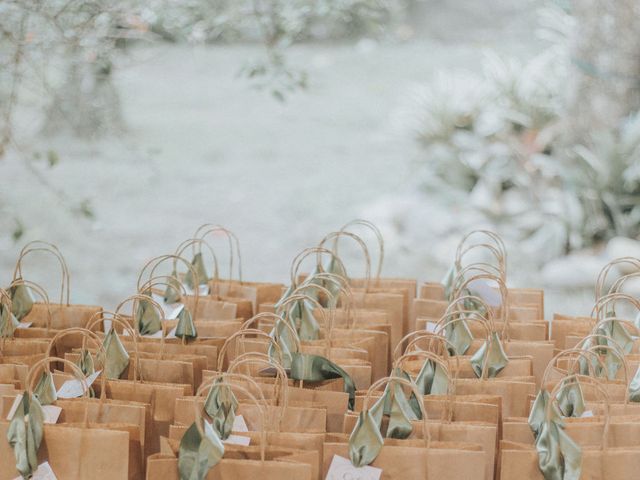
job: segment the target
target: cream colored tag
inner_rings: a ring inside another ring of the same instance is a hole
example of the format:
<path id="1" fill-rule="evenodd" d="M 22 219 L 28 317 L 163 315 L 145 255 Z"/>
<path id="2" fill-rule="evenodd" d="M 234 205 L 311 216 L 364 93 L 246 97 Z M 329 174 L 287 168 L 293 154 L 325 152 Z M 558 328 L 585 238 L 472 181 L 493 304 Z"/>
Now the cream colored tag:
<path id="1" fill-rule="evenodd" d="M 379 480 L 381 477 L 382 469 L 369 466 L 360 467 L 360 468 L 353 466 L 350 460 L 340 456 L 334 455 L 325 480 Z"/>

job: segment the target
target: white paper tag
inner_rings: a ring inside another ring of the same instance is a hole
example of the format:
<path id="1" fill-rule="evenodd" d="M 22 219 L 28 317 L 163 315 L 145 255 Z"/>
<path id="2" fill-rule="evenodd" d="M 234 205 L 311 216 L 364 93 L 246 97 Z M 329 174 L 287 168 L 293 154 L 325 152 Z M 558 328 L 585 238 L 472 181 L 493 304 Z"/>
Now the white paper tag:
<path id="1" fill-rule="evenodd" d="M 209 294 L 210 292 L 209 285 L 205 284 L 206 285 L 199 285 L 198 290 L 198 295 L 201 296 L 205 296 Z M 194 295 L 194 289 L 191 289 L 188 285 L 184 284 L 183 285 L 184 290 L 187 295 Z"/>
<path id="2" fill-rule="evenodd" d="M 232 427 L 232 431 L 237 432 L 247 432 L 249 431 L 246 423 L 243 416 L 241 415 L 236 415 L 234 418 L 233 426 Z"/>
<path id="3" fill-rule="evenodd" d="M 325 480 L 379 480 L 382 473 L 382 469 L 369 466 L 360 467 L 360 468 L 353 466 L 350 460 L 340 456 L 334 455 Z"/>
<path id="4" fill-rule="evenodd" d="M 31 327 L 31 325 L 34 323 L 32 322 L 20 322 L 16 327 L 16 328 L 21 329 L 25 329 Z"/>
<path id="5" fill-rule="evenodd" d="M 57 478 L 48 462 L 45 461 L 44 463 L 40 464 L 35 472 L 31 478 L 33 480 L 57 480 Z M 14 478 L 14 480 L 21 480 L 24 478 L 21 476 Z"/>
<path id="6" fill-rule="evenodd" d="M 20 394 L 16 396 L 14 401 L 10 409 L 6 418 L 8 420 L 12 420 L 15 413 L 23 396 L 24 395 Z"/>
<path id="7" fill-rule="evenodd" d="M 230 444 L 246 446 L 250 445 L 250 437 L 235 435 L 231 434 L 227 439 L 223 441 L 223 443 Z"/>
<path id="8" fill-rule="evenodd" d="M 65 382 L 64 383 L 57 392 L 57 397 L 66 399 L 73 398 L 81 397 L 84 392 L 83 388 L 83 384 L 80 380 L 76 379 L 72 379 Z M 100 374 L 102 370 L 99 370 L 85 378 L 86 383 L 88 389 Z"/>
<path id="9" fill-rule="evenodd" d="M 593 412 L 591 410 L 587 410 L 582 413 L 581 418 L 589 418 L 594 416 Z"/>
<path id="10" fill-rule="evenodd" d="M 436 333 L 436 331 L 438 324 L 434 322 L 427 322 L 425 328 L 426 331 L 432 333 Z"/>
<path id="11" fill-rule="evenodd" d="M 44 415 L 44 423 L 51 424 L 55 424 L 59 418 L 62 408 L 57 406 L 51 405 L 46 405 L 42 407 Z M 12 420 L 19 405 L 22 400 L 23 396 L 22 394 L 18 394 L 15 399 L 6 418 L 8 420 Z"/>
<path id="12" fill-rule="evenodd" d="M 180 313 L 184 307 L 184 304 L 180 303 L 174 303 L 168 304 L 164 302 L 164 298 L 158 294 L 152 293 L 152 297 L 162 308 L 165 320 L 172 320 L 176 318 Z"/>
<path id="13" fill-rule="evenodd" d="M 497 281 L 481 278 L 472 280 L 468 285 L 471 294 L 479 297 L 492 307 L 499 307 L 502 302 L 501 293 Z"/>

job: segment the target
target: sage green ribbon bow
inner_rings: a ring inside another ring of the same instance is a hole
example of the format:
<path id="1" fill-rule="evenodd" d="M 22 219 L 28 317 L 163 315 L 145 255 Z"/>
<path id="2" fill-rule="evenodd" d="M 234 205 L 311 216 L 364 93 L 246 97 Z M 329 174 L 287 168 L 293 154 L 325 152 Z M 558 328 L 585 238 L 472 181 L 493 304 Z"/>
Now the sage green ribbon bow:
<path id="1" fill-rule="evenodd" d="M 445 328 L 444 331 L 445 338 L 448 340 L 447 344 L 447 348 L 451 356 L 460 355 L 464 355 L 470 347 L 474 339 L 466 321 L 462 320 L 451 323 L 448 323 Z"/>
<path id="2" fill-rule="evenodd" d="M 52 405 L 57 399 L 57 394 L 53 379 L 52 373 L 48 370 L 44 370 L 41 375 L 39 380 L 34 389 L 33 393 L 38 400 L 40 405 Z"/>
<path id="3" fill-rule="evenodd" d="M 579 480 L 581 472 L 582 458 L 581 448 L 574 442 L 564 430 L 564 425 L 559 411 L 552 404 L 553 414 L 549 419 L 545 418 L 539 425 L 539 430 L 535 442 L 535 447 L 538 453 L 538 464 L 541 472 L 546 480 Z"/>
<path id="4" fill-rule="evenodd" d="M 640 402 L 640 365 L 630 383 L 628 388 L 629 400 L 633 402 Z"/>
<path id="5" fill-rule="evenodd" d="M 556 395 L 556 399 L 559 404 L 552 407 L 557 410 L 558 416 L 571 417 L 579 417 L 584 413 L 585 407 L 585 402 L 583 393 L 579 383 L 573 381 Z M 536 438 L 541 432 L 550 399 L 549 392 L 544 389 L 540 389 L 533 403 L 528 419 L 528 423 Z"/>
<path id="6" fill-rule="evenodd" d="M 12 286 L 7 290 L 12 302 L 12 308 L 11 310 L 17 321 L 20 321 L 29 314 L 35 302 L 31 289 L 26 285 L 22 283 L 19 283 Z"/>
<path id="7" fill-rule="evenodd" d="M 382 397 L 372 406 L 371 411 L 379 426 L 381 427 L 382 415 L 388 415 L 390 419 L 386 434 L 387 438 L 396 438 L 403 439 L 408 437 L 412 431 L 411 420 L 422 420 L 422 413 L 418 402 L 420 401 L 412 391 L 407 402 L 405 392 L 400 385 L 396 383 L 386 385 Z M 428 358 L 423 364 L 418 374 L 414 379 L 406 372 L 399 368 L 394 368 L 391 375 L 404 378 L 415 383 L 418 390 L 422 395 L 443 395 L 448 393 L 448 377 L 442 366 Z"/>
<path id="8" fill-rule="evenodd" d="M 219 463 L 224 454 L 224 445 L 221 440 L 212 427 L 207 421 L 203 419 L 203 436 L 199 431 L 195 422 L 187 429 L 182 438 L 180 443 L 178 455 L 178 468 L 180 480 L 204 480 L 207 476 L 209 470 Z"/>
<path id="9" fill-rule="evenodd" d="M 275 361 L 280 361 L 285 369 L 291 369 L 292 354 L 298 352 L 296 342 L 293 337 L 292 339 L 293 333 L 285 324 L 286 320 L 279 319 L 275 322 L 274 326 L 269 335 L 280 347 L 282 354 L 282 358 Z M 270 358 L 274 359 L 276 353 L 274 345 L 270 343 L 269 345 L 268 354 Z"/>
<path id="10" fill-rule="evenodd" d="M 92 354 L 87 349 L 83 348 L 80 353 L 78 359 L 77 364 L 79 368 L 86 377 L 94 373 L 95 373 L 95 366 Z M 93 387 L 89 387 L 89 394 L 91 398 L 95 397 L 95 392 Z"/>
<path id="11" fill-rule="evenodd" d="M 356 388 L 354 383 L 349 374 L 340 367 L 325 357 L 297 352 L 293 352 L 291 356 L 292 357 L 289 378 L 296 380 L 300 380 L 312 382 L 316 382 L 333 379 L 342 378 L 344 386 L 343 391 L 349 394 L 349 398 L 348 409 L 353 410 L 355 403 L 355 394 Z"/>
<path id="12" fill-rule="evenodd" d="M 192 272 L 190 268 L 186 273 L 184 279 L 184 284 L 190 289 L 194 291 L 201 285 L 207 285 L 209 280 L 204 263 L 203 257 L 201 252 L 197 252 L 194 256 L 191 263 L 197 277 L 197 286 Z"/>
<path id="13" fill-rule="evenodd" d="M 6 304 L 0 304 L 0 338 L 9 338 L 13 337 L 15 330 L 19 323 L 12 311 L 8 308 Z"/>
<path id="14" fill-rule="evenodd" d="M 213 421 L 213 428 L 218 435 L 222 440 L 226 440 L 232 432 L 233 425 L 238 404 L 237 398 L 230 387 L 226 385 L 219 385 L 217 380 L 211 387 L 206 398 L 204 406 L 205 411 Z"/>
<path id="15" fill-rule="evenodd" d="M 104 359 L 102 363 L 104 366 L 104 373 L 108 379 L 118 379 L 129 365 L 129 356 L 114 328 L 112 327 L 106 335 L 103 341 L 104 353 Z"/>
<path id="16" fill-rule="evenodd" d="M 191 314 L 189 310 L 184 306 L 180 312 L 177 317 L 178 321 L 175 332 L 175 336 L 182 339 L 193 339 L 197 338 L 197 330 Z"/>
<path id="17" fill-rule="evenodd" d="M 44 413 L 42 408 L 35 395 L 30 395 L 25 391 L 10 423 L 7 434 L 7 439 L 14 452 L 16 463 L 16 468 L 23 478 L 30 478 L 37 469 L 38 465 L 37 453 L 43 437 L 44 423 Z"/>
<path id="18" fill-rule="evenodd" d="M 314 315 L 314 306 L 304 298 L 300 298 L 287 306 L 287 319 L 298 334 L 299 339 L 307 341 L 320 339 L 320 326 Z M 295 288 L 291 285 L 285 292 L 279 301 L 275 305 L 277 311 L 281 310 L 284 301 L 292 295 Z"/>
<path id="19" fill-rule="evenodd" d="M 362 467 L 371 464 L 379 454 L 384 442 L 382 435 L 378 426 L 378 423 L 370 410 L 362 410 L 359 414 L 356 425 L 349 438 L 349 456 L 352 464 L 357 467 Z"/>
<path id="20" fill-rule="evenodd" d="M 482 375 L 483 367 L 486 361 L 487 374 L 488 378 L 494 378 L 505 368 L 508 363 L 508 358 L 504 350 L 497 332 L 491 332 L 489 340 L 484 342 L 482 346 L 474 353 L 470 360 L 474 372 L 479 379 Z"/>
<path id="21" fill-rule="evenodd" d="M 314 298 L 324 307 L 327 308 L 331 307 L 332 303 L 336 303 L 341 291 L 341 287 L 339 283 L 326 278 L 318 278 L 317 275 L 321 273 L 331 274 L 344 279 L 348 278 L 346 271 L 340 261 L 332 254 L 325 268 L 316 266 L 310 275 L 305 280 L 304 284 L 314 284 L 322 286 L 330 293 L 330 297 L 322 296 L 316 290 Z"/>
<path id="22" fill-rule="evenodd" d="M 385 387 L 382 395 L 369 410 L 375 421 L 378 431 L 381 431 L 383 416 L 388 416 L 389 418 L 386 435 L 387 438 L 405 439 L 409 437 L 413 428 L 411 422 L 420 418 L 415 413 L 413 407 L 407 398 L 401 384 L 394 382 L 389 382 Z M 410 380 L 409 375 L 404 372 L 399 368 L 394 368 L 392 375 Z"/>
<path id="23" fill-rule="evenodd" d="M 150 290 L 146 290 L 142 295 L 149 298 L 150 300 L 139 298 L 135 315 L 135 324 L 138 331 L 141 335 L 154 334 L 162 329 L 162 326 L 160 314 L 151 302 L 151 294 Z"/>

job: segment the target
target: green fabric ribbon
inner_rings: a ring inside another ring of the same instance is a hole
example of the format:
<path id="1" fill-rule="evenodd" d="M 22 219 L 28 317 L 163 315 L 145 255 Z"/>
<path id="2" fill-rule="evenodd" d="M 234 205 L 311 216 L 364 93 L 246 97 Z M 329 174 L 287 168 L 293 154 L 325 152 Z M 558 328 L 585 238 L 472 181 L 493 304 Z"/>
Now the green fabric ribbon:
<path id="1" fill-rule="evenodd" d="M 37 384 L 33 391 L 33 393 L 38 400 L 40 405 L 52 405 L 57 399 L 57 395 L 52 373 L 48 370 L 43 371 Z"/>
<path id="2" fill-rule="evenodd" d="M 318 355 L 314 355 L 295 352 L 292 356 L 290 375 L 290 379 L 316 382 L 333 379 L 342 378 L 344 386 L 343 391 L 349 394 L 349 401 L 348 408 L 352 411 L 355 405 L 355 395 L 356 387 L 349 374 L 337 365 L 326 358 Z"/>
<path id="3" fill-rule="evenodd" d="M 222 440 L 226 440 L 231 434 L 235 417 L 235 413 L 238 407 L 238 402 L 231 388 L 226 385 L 218 385 L 219 380 L 211 386 L 205 401 L 204 409 L 209 416 L 213 421 L 213 428 Z"/>
<path id="4" fill-rule="evenodd" d="M 285 369 L 291 369 L 292 354 L 298 351 L 296 342 L 290 329 L 285 324 L 285 320 L 280 319 L 275 322 L 274 326 L 269 335 L 279 346 L 282 352 L 282 359 L 276 358 L 276 353 L 274 345 L 270 343 L 268 353 L 269 357 L 276 360 L 277 362 L 281 362 Z"/>
<path id="5" fill-rule="evenodd" d="M 108 379 L 118 379 L 123 372 L 125 371 L 129 364 L 129 355 L 119 338 L 114 328 L 111 328 L 109 332 L 107 333 L 103 342 L 104 352 L 105 359 L 102 363 L 104 366 L 104 373 Z"/>
<path id="6" fill-rule="evenodd" d="M 545 419 L 545 413 L 550 397 L 549 392 L 544 389 L 540 389 L 534 401 L 528 419 L 528 423 L 536 439 L 539 434 Z"/>
<path id="7" fill-rule="evenodd" d="M 317 340 L 320 336 L 320 327 L 314 315 L 314 306 L 309 302 L 302 298 L 293 302 L 287 306 L 288 311 L 287 318 L 298 334 L 299 338 L 306 341 Z M 281 311 L 283 303 L 293 294 L 294 288 L 290 285 L 275 306 L 277 312 Z M 307 289 L 310 291 L 304 294 L 313 297 L 314 289 Z"/>
<path id="8" fill-rule="evenodd" d="M 493 378 L 497 376 L 499 372 L 503 370 L 508 363 L 508 358 L 503 348 L 497 332 L 492 332 L 489 341 L 485 341 L 481 347 L 475 352 L 470 361 L 475 374 L 479 378 L 481 377 L 484 363 L 487 362 L 487 374 L 488 378 Z"/>
<path id="9" fill-rule="evenodd" d="M 191 314 L 185 305 L 180 312 L 177 317 L 178 321 L 175 332 L 175 336 L 182 339 L 193 339 L 197 338 L 197 331 Z"/>
<path id="10" fill-rule="evenodd" d="M 224 445 L 212 427 L 208 422 L 203 420 L 203 429 L 204 435 L 201 435 L 195 422 L 187 429 L 182 438 L 180 443 L 178 455 L 178 467 L 180 480 L 204 480 L 207 476 L 209 470 L 219 463 L 224 454 Z"/>
<path id="11" fill-rule="evenodd" d="M 464 355 L 470 347 L 473 341 L 473 336 L 465 320 L 464 320 L 453 323 L 449 323 L 445 328 L 445 337 L 448 341 L 447 348 L 451 356 L 460 355 Z"/>
<path id="12" fill-rule="evenodd" d="M 413 381 L 422 395 L 447 395 L 449 386 L 447 374 L 441 365 L 428 358 L 424 363 L 419 373 Z M 409 402 L 417 419 L 422 419 L 422 414 L 419 401 L 412 391 Z M 411 380 L 408 374 L 405 373 L 406 376 Z"/>
<path id="13" fill-rule="evenodd" d="M 198 286 L 203 285 L 207 285 L 209 280 L 204 263 L 203 257 L 201 252 L 199 252 L 194 255 L 191 264 L 194 270 L 198 280 Z M 191 269 L 186 272 L 184 279 L 184 284 L 190 289 L 195 291 L 197 287 Z"/>
<path id="14" fill-rule="evenodd" d="M 538 453 L 538 464 L 541 472 L 546 480 L 579 480 L 581 472 L 582 456 L 581 448 L 567 435 L 563 428 L 564 427 L 557 412 L 552 419 L 543 421 L 540 427 L 540 430 L 535 442 L 535 447 Z"/>
<path id="15" fill-rule="evenodd" d="M 150 300 L 143 299 L 139 299 L 138 302 L 135 317 L 135 324 L 138 331 L 141 335 L 153 334 L 161 330 L 162 326 L 160 314 Z M 151 299 L 151 291 L 145 291 L 142 295 Z"/>
<path id="16" fill-rule="evenodd" d="M 356 425 L 349 438 L 349 456 L 352 464 L 357 467 L 362 467 L 371 464 L 375 459 L 383 446 L 384 442 L 377 423 L 370 410 L 364 410 L 359 413 Z"/>
<path id="17" fill-rule="evenodd" d="M 30 478 L 37 469 L 38 465 L 37 453 L 43 437 L 44 423 L 44 413 L 42 408 L 35 395 L 30 395 L 24 392 L 22 398 L 10 423 L 7 434 L 7 439 L 14 452 L 16 460 L 16 468 L 24 478 Z"/>
<path id="18" fill-rule="evenodd" d="M 0 338 L 10 338 L 14 336 L 15 329 L 16 329 L 19 323 L 12 311 L 3 304 L 0 304 Z"/>
<path id="19" fill-rule="evenodd" d="M 171 274 L 169 279 L 167 279 L 167 283 L 163 299 L 165 303 L 170 304 L 179 302 L 181 298 L 181 287 L 176 270 L 174 269 Z"/>
<path id="20" fill-rule="evenodd" d="M 445 275 L 441 283 L 443 284 L 445 292 L 445 297 L 450 303 L 453 299 L 452 297 L 454 289 L 454 281 L 457 275 L 457 270 L 454 263 L 448 270 Z"/>
<path id="21" fill-rule="evenodd" d="M 80 353 L 79 358 L 77 364 L 80 369 L 85 376 L 86 377 L 94 373 L 95 373 L 95 366 L 92 354 L 88 350 L 83 348 Z M 95 397 L 95 392 L 92 386 L 89 390 L 90 397 Z"/>
<path id="22" fill-rule="evenodd" d="M 633 402 L 640 402 L 640 365 L 630 383 L 628 388 L 629 400 Z"/>
<path id="23" fill-rule="evenodd" d="M 31 289 L 26 284 L 18 283 L 7 290 L 12 302 L 12 310 L 11 310 L 17 321 L 20 321 L 29 314 L 35 302 Z"/>
<path id="24" fill-rule="evenodd" d="M 389 421 L 386 434 L 386 438 L 407 439 L 412 431 L 412 426 L 411 422 L 418 419 L 414 411 L 403 390 L 402 385 L 396 382 L 389 382 L 385 387 L 383 394 L 374 404 L 370 409 L 371 414 L 375 421 L 381 431 L 383 415 L 389 415 Z M 410 379 L 409 375 L 397 368 L 392 372 L 392 376 Z"/>
<path id="25" fill-rule="evenodd" d="M 557 395 L 558 406 L 561 414 L 565 417 L 579 417 L 585 412 L 585 401 L 581 386 L 577 381 L 572 381 L 564 388 Z"/>

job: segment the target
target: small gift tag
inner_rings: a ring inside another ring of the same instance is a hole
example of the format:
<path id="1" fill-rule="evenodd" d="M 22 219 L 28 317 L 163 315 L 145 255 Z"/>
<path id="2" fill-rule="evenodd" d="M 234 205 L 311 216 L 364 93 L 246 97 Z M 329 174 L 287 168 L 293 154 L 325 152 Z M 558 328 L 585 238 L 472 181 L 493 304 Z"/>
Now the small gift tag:
<path id="1" fill-rule="evenodd" d="M 235 435 L 231 434 L 227 439 L 223 441 L 223 443 L 230 444 L 246 446 L 250 446 L 250 437 L 241 436 L 239 435 Z"/>
<path id="2" fill-rule="evenodd" d="M 594 416 L 593 412 L 591 410 L 587 410 L 582 413 L 581 418 L 589 418 Z"/>
<path id="3" fill-rule="evenodd" d="M 209 295 L 210 292 L 209 285 L 205 284 L 201 285 L 199 285 L 198 291 L 198 295 L 200 296 L 204 296 Z M 194 295 L 194 289 L 190 288 L 187 284 L 183 284 L 184 289 L 187 295 Z"/>
<path id="4" fill-rule="evenodd" d="M 83 384 L 80 380 L 76 379 L 72 379 L 65 382 L 64 383 L 57 392 L 57 397 L 66 399 L 73 398 L 81 397 L 84 392 L 83 388 Z M 102 370 L 98 370 L 92 374 L 87 377 L 85 381 L 88 389 L 92 384 L 100 374 Z"/>
<path id="5" fill-rule="evenodd" d="M 236 415 L 234 418 L 232 429 L 233 432 L 247 432 L 249 431 L 246 423 L 243 416 L 241 415 Z"/>
<path id="6" fill-rule="evenodd" d="M 33 474 L 30 480 L 57 480 L 57 478 L 48 462 L 44 462 L 38 466 L 37 470 Z M 23 476 L 19 476 L 13 480 L 23 480 Z"/>
<path id="7" fill-rule="evenodd" d="M 21 329 L 25 329 L 31 327 L 31 325 L 34 323 L 32 322 L 20 322 L 16 327 L 16 328 Z"/>
<path id="8" fill-rule="evenodd" d="M 350 460 L 340 456 L 334 455 L 328 471 L 325 480 L 343 480 L 347 479 L 352 480 L 379 480 L 381 477 L 382 469 L 369 466 L 360 467 L 360 468 L 353 466 Z"/>
<path id="9" fill-rule="evenodd" d="M 496 281 L 482 278 L 471 281 L 468 286 L 471 293 L 479 297 L 492 307 L 499 307 L 502 302 L 501 294 L 498 283 Z"/>
<path id="10" fill-rule="evenodd" d="M 176 327 L 172 328 L 167 334 L 166 338 L 169 339 L 177 338 L 175 334 L 177 329 L 177 325 Z"/>

